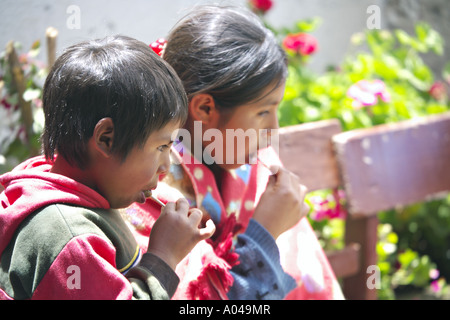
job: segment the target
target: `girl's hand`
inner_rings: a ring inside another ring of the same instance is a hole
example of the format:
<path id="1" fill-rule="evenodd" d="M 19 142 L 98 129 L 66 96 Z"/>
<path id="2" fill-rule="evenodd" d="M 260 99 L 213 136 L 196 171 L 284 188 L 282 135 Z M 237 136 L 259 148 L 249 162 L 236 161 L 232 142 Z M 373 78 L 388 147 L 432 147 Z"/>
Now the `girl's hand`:
<path id="1" fill-rule="evenodd" d="M 293 227 L 300 219 L 306 216 L 309 211 L 309 207 L 304 201 L 308 189 L 300 183 L 298 176 L 284 168 L 278 167 L 271 167 L 271 171 L 275 173 L 269 177 L 266 189 L 262 195 L 253 215 L 253 218 L 263 226 L 276 239 L 279 235 Z"/>
<path id="2" fill-rule="evenodd" d="M 205 227 L 201 227 L 202 213 L 199 209 L 193 209 L 189 210 L 189 205 L 186 199 L 181 198 L 175 202 L 170 202 L 163 208 L 160 216 L 155 223 L 151 232 L 149 242 L 148 251 L 156 255 L 167 263 L 171 268 L 175 270 L 176 265 L 190 252 L 199 241 L 206 239 L 212 236 L 215 231 L 215 226 L 211 219 L 207 221 Z"/>

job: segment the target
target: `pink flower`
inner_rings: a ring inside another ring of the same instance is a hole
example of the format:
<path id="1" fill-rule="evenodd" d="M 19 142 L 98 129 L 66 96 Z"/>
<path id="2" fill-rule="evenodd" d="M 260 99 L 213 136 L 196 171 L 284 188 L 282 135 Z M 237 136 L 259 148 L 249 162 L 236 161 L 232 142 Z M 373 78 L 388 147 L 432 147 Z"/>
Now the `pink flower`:
<path id="1" fill-rule="evenodd" d="M 165 47 L 168 41 L 163 38 L 161 38 L 156 41 L 150 44 L 149 47 L 157 54 L 162 57 Z"/>
<path id="2" fill-rule="evenodd" d="M 435 269 L 431 269 L 429 272 L 429 276 L 430 278 L 435 280 L 439 277 L 440 273 L 439 270 L 438 270 L 434 268 Z"/>
<path id="3" fill-rule="evenodd" d="M 317 51 L 318 47 L 317 41 L 314 37 L 309 34 L 305 33 L 298 33 L 296 34 L 291 34 L 285 37 L 283 41 L 283 46 L 288 50 L 293 51 L 301 55 L 310 55 Z"/>
<path id="4" fill-rule="evenodd" d="M 435 281 L 432 281 L 430 285 L 433 292 L 437 293 L 438 292 L 442 289 L 442 285 L 441 284 L 438 280 L 433 280 Z"/>
<path id="5" fill-rule="evenodd" d="M 346 212 L 344 207 L 341 203 L 345 196 L 344 192 L 341 190 L 334 190 L 332 194 L 325 199 L 319 196 L 311 198 L 311 202 L 313 203 L 313 212 L 311 216 L 313 220 L 320 221 L 324 219 L 345 218 L 346 216 Z"/>
<path id="6" fill-rule="evenodd" d="M 428 92 L 432 98 L 433 97 L 436 100 L 441 101 L 446 100 L 447 96 L 446 88 L 444 83 L 440 81 L 437 81 L 433 83 Z"/>
<path id="7" fill-rule="evenodd" d="M 254 11 L 264 13 L 271 9 L 271 8 L 273 5 L 273 4 L 272 0 L 250 0 L 249 2 L 251 7 Z"/>
<path id="8" fill-rule="evenodd" d="M 375 105 L 378 101 L 378 96 L 385 102 L 389 102 L 391 98 L 389 93 L 383 81 L 377 79 L 372 81 L 365 80 L 361 80 L 354 84 L 348 89 L 347 94 L 350 97 L 354 99 L 353 103 L 353 107 L 358 108 Z"/>

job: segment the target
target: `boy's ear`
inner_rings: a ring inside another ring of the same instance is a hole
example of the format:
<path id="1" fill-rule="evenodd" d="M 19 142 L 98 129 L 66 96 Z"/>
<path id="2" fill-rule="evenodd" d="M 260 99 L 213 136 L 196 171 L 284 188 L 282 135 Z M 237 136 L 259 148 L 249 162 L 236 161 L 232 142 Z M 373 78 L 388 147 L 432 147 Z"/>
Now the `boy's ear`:
<path id="1" fill-rule="evenodd" d="M 96 150 L 103 154 L 106 158 L 111 156 L 111 151 L 113 143 L 114 135 L 114 126 L 113 122 L 111 118 L 103 118 L 99 120 L 94 129 L 93 137 Z"/>
<path id="2" fill-rule="evenodd" d="M 215 102 L 213 98 L 210 94 L 202 93 L 196 95 L 190 100 L 189 105 L 189 113 L 191 118 L 195 121 L 200 121 L 206 125 L 210 124 L 216 121 L 218 116 L 218 111 Z"/>

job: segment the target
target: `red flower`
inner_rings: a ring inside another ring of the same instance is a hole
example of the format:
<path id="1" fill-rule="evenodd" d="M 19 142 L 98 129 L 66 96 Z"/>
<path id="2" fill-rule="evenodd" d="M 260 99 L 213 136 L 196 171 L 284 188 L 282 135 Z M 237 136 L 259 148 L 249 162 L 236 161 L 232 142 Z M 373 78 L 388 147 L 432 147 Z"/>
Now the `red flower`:
<path id="1" fill-rule="evenodd" d="M 4 98 L 0 101 L 0 105 L 1 105 L 6 109 L 8 110 L 11 109 L 12 105 Z M 14 110 L 16 110 L 18 106 L 14 106 Z"/>
<path id="2" fill-rule="evenodd" d="M 250 5 L 253 9 L 254 11 L 258 11 L 264 13 L 271 9 L 273 2 L 270 0 L 250 0 Z"/>
<path id="3" fill-rule="evenodd" d="M 283 46 L 287 49 L 295 52 L 301 55 L 310 55 L 317 51 L 318 45 L 317 41 L 314 37 L 309 34 L 303 33 L 298 33 L 296 34 L 291 34 L 285 37 L 283 41 Z"/>
<path id="4" fill-rule="evenodd" d="M 164 51 L 165 45 L 166 47 L 167 41 L 163 38 L 161 38 L 154 42 L 149 45 L 152 50 L 157 54 L 161 57 Z"/>
<path id="5" fill-rule="evenodd" d="M 430 88 L 428 92 L 435 100 L 441 101 L 445 101 L 447 97 L 447 92 L 444 83 L 440 81 L 436 81 Z"/>

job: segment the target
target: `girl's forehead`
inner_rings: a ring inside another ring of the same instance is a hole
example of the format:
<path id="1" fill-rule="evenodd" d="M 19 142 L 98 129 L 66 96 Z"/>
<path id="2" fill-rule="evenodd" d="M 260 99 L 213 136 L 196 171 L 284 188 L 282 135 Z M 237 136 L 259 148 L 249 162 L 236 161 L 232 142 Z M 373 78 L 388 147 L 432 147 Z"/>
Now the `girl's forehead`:
<path id="1" fill-rule="evenodd" d="M 247 104 L 256 106 L 267 105 L 279 104 L 281 101 L 284 95 L 285 87 L 285 83 L 283 82 L 277 86 L 273 86 L 273 85 L 266 87 L 266 89 L 262 91 L 262 92 L 258 98 L 251 102 Z"/>

